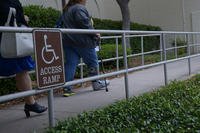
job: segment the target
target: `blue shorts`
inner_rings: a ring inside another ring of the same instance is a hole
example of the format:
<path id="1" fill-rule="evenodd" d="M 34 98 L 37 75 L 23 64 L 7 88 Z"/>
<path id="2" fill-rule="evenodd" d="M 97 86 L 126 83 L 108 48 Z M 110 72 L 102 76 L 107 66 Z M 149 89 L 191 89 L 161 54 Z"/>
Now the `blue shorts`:
<path id="1" fill-rule="evenodd" d="M 20 58 L 10 58 L 12 59 L 2 58 L 0 55 L 0 76 L 9 76 L 25 71 L 29 71 L 34 69 L 35 65 L 34 61 L 32 60 L 31 56 L 24 57 Z"/>

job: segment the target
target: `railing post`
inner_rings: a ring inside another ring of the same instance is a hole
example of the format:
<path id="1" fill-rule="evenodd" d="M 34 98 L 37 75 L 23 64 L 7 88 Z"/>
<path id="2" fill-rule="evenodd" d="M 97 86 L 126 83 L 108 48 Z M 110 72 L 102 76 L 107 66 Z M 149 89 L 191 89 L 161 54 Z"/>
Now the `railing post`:
<path id="1" fill-rule="evenodd" d="M 141 38 L 141 48 L 142 60 L 142 67 L 144 64 L 144 39 L 142 35 Z"/>
<path id="2" fill-rule="evenodd" d="M 160 35 L 160 51 L 161 49 L 160 54 L 160 61 L 163 61 L 163 54 L 162 41 L 162 35 Z"/>
<path id="3" fill-rule="evenodd" d="M 80 67 L 81 71 L 80 69 L 81 72 L 81 76 L 80 74 L 82 80 L 83 78 L 83 64 L 82 66 L 83 62 L 83 59 L 81 57 L 80 59 L 81 69 Z"/>
<path id="4" fill-rule="evenodd" d="M 187 55 L 190 56 L 191 53 L 190 48 L 189 35 L 189 34 L 186 35 L 187 49 Z M 191 61 L 190 57 L 188 57 L 188 63 L 189 75 L 191 75 Z"/>
<path id="5" fill-rule="evenodd" d="M 52 89 L 48 91 L 48 107 L 49 121 L 49 126 L 51 127 L 55 127 L 55 122 L 54 107 L 54 102 L 53 89 Z"/>
<path id="6" fill-rule="evenodd" d="M 126 42 L 126 35 L 127 34 L 123 33 L 122 38 L 123 53 L 124 61 L 124 68 L 126 71 L 124 75 L 125 81 L 125 85 L 126 99 L 130 98 L 129 97 L 129 91 L 128 76 L 128 68 L 127 57 Z"/>
<path id="7" fill-rule="evenodd" d="M 116 61 L 116 66 L 118 72 L 119 70 L 119 48 L 118 44 L 119 46 L 118 39 L 117 37 L 115 41 L 116 43 L 116 56 L 117 60 Z"/>
<path id="8" fill-rule="evenodd" d="M 164 75 L 165 85 L 169 84 L 168 83 L 167 70 L 167 62 L 166 64 L 167 57 L 166 48 L 165 39 L 165 35 L 166 34 L 162 33 L 162 50 L 164 54 L 164 60 L 165 62 L 163 66 L 164 66 Z"/>
<path id="9" fill-rule="evenodd" d="M 175 35 L 175 39 L 174 43 L 175 51 L 175 57 L 178 58 L 177 49 L 177 42 L 176 33 Z"/>
<path id="10" fill-rule="evenodd" d="M 79 78 L 83 79 L 83 60 L 84 59 L 80 58 L 80 62 L 81 66 L 80 65 L 80 70 L 81 76 L 80 74 L 81 77 Z M 84 83 L 81 83 L 81 87 L 84 87 Z M 98 71 L 99 73 L 99 70 Z"/>

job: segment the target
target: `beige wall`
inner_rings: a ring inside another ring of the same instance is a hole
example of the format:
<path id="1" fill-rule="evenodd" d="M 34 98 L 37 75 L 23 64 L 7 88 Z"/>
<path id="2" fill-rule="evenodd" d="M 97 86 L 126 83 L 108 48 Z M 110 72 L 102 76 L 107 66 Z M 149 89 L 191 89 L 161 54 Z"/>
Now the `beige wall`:
<path id="1" fill-rule="evenodd" d="M 130 3 L 131 16 L 131 20 L 134 22 L 136 22 L 146 24 L 154 25 L 162 27 L 163 30 L 181 30 L 183 29 L 182 18 L 182 7 L 181 0 L 132 0 Z"/>
<path id="2" fill-rule="evenodd" d="M 129 5 L 131 17 L 131 21 L 144 24 L 148 24 L 162 27 L 163 30 L 176 30 L 180 31 L 183 30 L 183 19 L 182 14 L 183 16 L 182 9 L 182 0 L 130 0 L 130 4 Z M 120 9 L 115 0 L 98 0 L 101 6 L 101 18 L 106 19 L 122 20 L 121 19 L 121 14 Z M 91 12 L 94 11 L 93 6 L 87 6 L 89 7 Z M 93 16 L 97 16 L 99 15 L 95 14 L 97 12 L 93 12 Z M 92 1 L 94 0 L 88 0 L 89 1 L 87 2 Z M 90 4 L 89 2 L 88 5 Z"/>
<path id="3" fill-rule="evenodd" d="M 130 4 L 129 4 L 131 16 L 131 21 L 144 24 L 148 24 L 152 25 L 159 26 L 164 30 L 179 31 L 192 31 L 192 12 L 195 12 L 200 11 L 200 0 L 130 0 Z M 97 0 L 98 3 L 100 8 L 100 12 L 97 6 L 94 1 L 95 0 L 88 0 L 87 5 L 87 7 L 92 16 L 104 19 L 122 20 L 120 9 L 115 0 Z M 42 5 L 45 7 L 51 6 L 57 9 L 61 9 L 61 0 L 19 0 L 24 4 L 22 5 L 33 4 L 37 4 Z M 184 6 L 183 4 L 184 1 Z M 184 14 L 185 16 L 182 15 Z"/>
<path id="4" fill-rule="evenodd" d="M 185 27 L 186 31 L 192 31 L 192 13 L 195 12 L 199 12 L 200 10 L 200 0 L 185 0 L 185 7 L 184 5 L 185 9 L 185 20 L 186 24 L 185 22 Z M 198 22 L 199 24 L 199 28 L 200 26 L 200 22 Z"/>
<path id="5" fill-rule="evenodd" d="M 61 1 L 62 0 L 20 0 L 20 2 L 21 2 L 23 6 L 30 5 L 40 5 L 46 7 L 52 7 L 60 10 L 62 8 Z"/>
<path id="6" fill-rule="evenodd" d="M 164 30 L 177 31 L 192 31 L 192 12 L 196 12 L 200 11 L 200 0 L 130 0 L 130 4 L 129 5 L 131 17 L 131 21 L 144 24 L 148 24 L 152 25 L 159 26 Z M 108 19 L 121 20 L 121 14 L 120 9 L 115 1 L 116 0 L 100 0 L 103 6 L 100 8 L 104 11 L 101 11 L 101 17 L 104 18 Z M 200 27 L 200 23 L 199 21 L 199 25 Z"/>
<path id="7" fill-rule="evenodd" d="M 99 10 L 97 5 L 96 4 L 94 0 L 87 0 L 87 5 L 86 3 L 87 8 L 93 17 L 96 17 L 104 19 L 108 19 L 119 20 L 121 19 L 121 15 L 120 11 L 116 2 L 113 2 L 113 0 L 97 0 L 100 10 Z M 46 7 L 52 7 L 56 9 L 61 10 L 62 8 L 61 4 L 61 0 L 20 0 L 23 6 L 30 5 L 40 5 Z M 65 0 L 67 1 L 69 0 Z"/>
<path id="8" fill-rule="evenodd" d="M 93 17 L 97 17 L 103 19 L 121 20 L 121 13 L 118 6 L 116 2 L 113 2 L 113 0 L 97 0 L 100 10 L 97 9 L 97 5 L 95 4 L 94 0 L 88 0 L 87 3 L 87 8 Z"/>

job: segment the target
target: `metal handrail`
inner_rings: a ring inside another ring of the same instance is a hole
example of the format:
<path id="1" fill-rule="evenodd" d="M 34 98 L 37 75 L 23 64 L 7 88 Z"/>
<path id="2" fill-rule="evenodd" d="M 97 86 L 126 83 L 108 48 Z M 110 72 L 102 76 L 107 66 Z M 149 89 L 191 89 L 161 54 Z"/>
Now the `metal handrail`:
<path id="1" fill-rule="evenodd" d="M 105 59 L 103 61 L 118 60 L 123 58 L 124 64 L 124 68 L 121 70 L 117 69 L 116 71 L 103 74 L 97 76 L 80 79 L 68 82 L 61 86 L 51 88 L 47 88 L 42 90 L 31 90 L 8 95 L 0 96 L 0 103 L 18 98 L 29 96 L 46 92 L 48 92 L 49 117 L 49 121 L 50 127 L 56 126 L 55 125 L 54 115 L 53 98 L 53 90 L 61 88 L 66 86 L 73 85 L 81 83 L 98 79 L 102 78 L 106 78 L 111 76 L 115 76 L 120 74 L 124 74 L 125 90 L 126 98 L 129 98 L 128 74 L 130 72 L 143 69 L 160 65 L 164 65 L 164 74 L 165 84 L 169 83 L 168 82 L 167 77 L 167 69 L 166 64 L 171 62 L 180 61 L 178 60 L 188 59 L 188 61 L 189 75 L 191 70 L 190 59 L 197 56 L 200 56 L 200 54 L 197 54 L 191 55 L 190 48 L 193 44 L 187 44 L 188 51 L 188 55 L 184 57 L 168 60 L 167 59 L 166 55 L 167 55 L 166 51 L 169 50 L 166 48 L 165 39 L 165 35 L 170 34 L 191 35 L 195 35 L 200 34 L 200 32 L 184 32 L 162 31 L 137 31 L 115 30 L 96 30 L 76 29 L 58 29 L 59 30 L 63 33 L 84 33 L 82 34 L 91 33 L 103 33 L 116 34 L 120 34 L 121 36 L 102 37 L 102 39 L 116 39 L 116 45 L 118 45 L 118 38 L 122 38 L 123 53 L 123 57 L 118 55 L 117 53 L 115 58 Z M 135 56 L 142 55 L 144 60 L 144 55 L 154 53 L 158 53 L 156 52 L 160 52 L 161 60 L 160 62 L 152 63 L 153 64 L 144 65 L 144 63 L 140 66 L 132 68 L 128 68 L 127 62 L 127 58 Z M 141 49 L 142 47 L 141 53 L 129 55 L 127 55 L 126 50 L 126 38 L 129 37 L 141 37 Z M 161 49 L 152 51 L 144 52 L 143 45 L 143 37 L 148 35 L 151 36 L 159 36 L 160 40 L 160 48 Z M 27 32 L 31 33 L 32 32 L 36 29 L 40 29 L 50 30 L 55 29 L 57 28 L 24 28 L 8 27 L 4 27 L 0 26 L 0 32 Z M 175 49 L 178 48 L 183 47 L 181 46 L 177 47 L 176 45 Z M 125 35 L 127 34 L 134 34 L 132 35 Z M 192 46 L 196 46 L 198 44 L 196 44 Z"/>
<path id="2" fill-rule="evenodd" d="M 51 28 L 36 28 L 14 27 L 10 27 L 0 26 L 0 32 L 22 32 L 27 33 L 25 32 L 29 33 L 34 32 L 32 31 L 37 29 L 44 30 L 51 30 L 55 29 L 59 30 L 63 33 L 85 33 L 83 34 L 90 33 L 101 33 L 118 34 L 124 34 L 122 33 L 129 34 L 178 34 L 182 35 L 189 34 L 195 35 L 196 34 L 200 34 L 200 32 L 189 32 L 173 31 L 146 31 L 130 30 L 98 30 L 92 29 L 94 30 L 90 29 L 89 30 L 87 29 L 67 29 Z"/>

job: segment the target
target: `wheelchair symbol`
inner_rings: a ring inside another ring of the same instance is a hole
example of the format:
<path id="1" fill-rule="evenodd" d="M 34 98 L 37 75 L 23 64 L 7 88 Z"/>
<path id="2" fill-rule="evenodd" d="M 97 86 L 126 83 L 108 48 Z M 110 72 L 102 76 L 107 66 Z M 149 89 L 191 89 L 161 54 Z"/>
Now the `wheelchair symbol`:
<path id="1" fill-rule="evenodd" d="M 59 58 L 59 56 L 56 56 L 56 54 L 54 50 L 53 48 L 52 50 L 52 45 L 48 44 L 47 45 L 47 40 L 48 38 L 46 34 L 44 36 L 44 41 L 45 45 L 42 49 L 42 57 L 43 61 L 47 64 L 51 64 L 54 60 L 58 60 Z M 52 58 L 49 59 L 43 55 L 46 53 L 53 53 L 50 55 L 53 55 Z"/>

